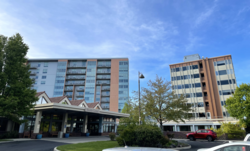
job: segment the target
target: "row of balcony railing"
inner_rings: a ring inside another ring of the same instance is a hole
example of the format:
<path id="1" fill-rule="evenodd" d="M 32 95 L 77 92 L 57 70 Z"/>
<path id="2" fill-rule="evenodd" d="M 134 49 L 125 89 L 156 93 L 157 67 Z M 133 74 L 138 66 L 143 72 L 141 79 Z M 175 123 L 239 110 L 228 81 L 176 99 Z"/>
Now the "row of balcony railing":
<path id="1" fill-rule="evenodd" d="M 85 79 L 85 76 L 69 76 L 67 77 L 65 78 L 67 79 Z"/>
<path id="2" fill-rule="evenodd" d="M 67 74 L 85 74 L 87 72 L 85 71 L 67 71 Z"/>
<path id="3" fill-rule="evenodd" d="M 73 81 L 75 82 L 66 82 L 66 85 L 84 85 L 86 83 L 84 82 L 79 82 Z"/>

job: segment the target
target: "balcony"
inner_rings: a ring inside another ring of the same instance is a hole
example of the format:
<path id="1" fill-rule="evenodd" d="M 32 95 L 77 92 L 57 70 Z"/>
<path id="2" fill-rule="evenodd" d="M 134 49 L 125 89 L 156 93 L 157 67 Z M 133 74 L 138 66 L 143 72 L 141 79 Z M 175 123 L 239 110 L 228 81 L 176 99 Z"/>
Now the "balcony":
<path id="1" fill-rule="evenodd" d="M 102 109 L 109 109 L 109 106 L 102 106 Z"/>
<path id="2" fill-rule="evenodd" d="M 83 97 L 85 95 L 78 93 L 77 92 L 75 96 L 78 97 Z"/>
<path id="3" fill-rule="evenodd" d="M 73 88 L 67 88 L 63 91 L 73 91 Z"/>
<path id="4" fill-rule="evenodd" d="M 72 97 L 72 94 L 65 94 L 65 96 L 70 97 Z"/>
<path id="5" fill-rule="evenodd" d="M 98 82 L 98 80 L 96 84 L 99 85 L 110 85 L 110 82 Z"/>
<path id="6" fill-rule="evenodd" d="M 204 81 L 205 81 L 205 77 L 201 77 L 201 80 Z"/>
<path id="7" fill-rule="evenodd" d="M 67 74 L 86 74 L 86 71 L 67 71 Z"/>
<path id="8" fill-rule="evenodd" d="M 206 106 L 205 108 L 206 110 L 210 110 L 209 106 Z"/>
<path id="9" fill-rule="evenodd" d="M 111 67 L 111 65 L 97 65 L 98 68 L 102 68 L 103 67 L 104 68 Z"/>
<path id="10" fill-rule="evenodd" d="M 110 101 L 104 100 L 106 101 L 101 101 L 101 103 L 110 103 Z"/>
<path id="11" fill-rule="evenodd" d="M 66 79 L 75 79 L 76 80 L 85 79 L 85 76 L 76 76 L 74 77 L 66 77 Z"/>
<path id="12" fill-rule="evenodd" d="M 202 68 L 200 68 L 200 72 L 204 72 L 204 69 Z"/>
<path id="13" fill-rule="evenodd" d="M 110 94 L 101 94 L 101 96 L 108 97 L 106 96 L 110 96 Z"/>
<path id="14" fill-rule="evenodd" d="M 109 91 L 111 89 L 109 88 L 103 88 L 100 90 L 105 91 Z"/>
<path id="15" fill-rule="evenodd" d="M 98 77 L 98 75 L 96 79 L 110 79 L 110 77 Z"/>
<path id="16" fill-rule="evenodd" d="M 31 75 L 36 75 L 37 73 L 38 72 L 34 72 L 34 71 L 29 74 Z"/>
<path id="17" fill-rule="evenodd" d="M 208 96 L 204 96 L 204 100 L 208 100 Z"/>
<path id="18" fill-rule="evenodd" d="M 78 88 L 75 90 L 80 91 L 84 91 L 84 88 Z"/>
<path id="19" fill-rule="evenodd" d="M 38 65 L 30 65 L 30 69 L 37 69 Z"/>
<path id="20" fill-rule="evenodd" d="M 84 82 L 66 82 L 65 85 L 84 85 L 86 83 Z"/>
<path id="21" fill-rule="evenodd" d="M 74 69 L 81 68 L 86 68 L 86 66 L 84 65 L 68 65 L 67 69 L 68 68 Z"/>
<path id="22" fill-rule="evenodd" d="M 112 72 L 108 71 L 97 71 L 97 74 L 110 74 Z"/>

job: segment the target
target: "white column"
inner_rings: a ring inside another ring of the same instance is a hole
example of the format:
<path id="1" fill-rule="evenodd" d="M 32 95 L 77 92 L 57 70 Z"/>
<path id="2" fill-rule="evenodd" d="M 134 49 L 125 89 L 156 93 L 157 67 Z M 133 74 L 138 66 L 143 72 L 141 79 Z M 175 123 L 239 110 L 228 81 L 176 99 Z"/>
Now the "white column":
<path id="1" fill-rule="evenodd" d="M 24 129 L 25 123 L 21 123 L 23 124 L 20 124 L 19 129 L 19 133 L 23 133 L 24 131 Z M 24 118 L 23 115 L 20 119 L 21 120 L 25 119 Z"/>
<path id="2" fill-rule="evenodd" d="M 175 124 L 175 130 L 177 133 L 177 126 Z"/>
<path id="3" fill-rule="evenodd" d="M 6 131 L 12 131 L 13 122 L 10 120 L 8 120 Z"/>
<path id="4" fill-rule="evenodd" d="M 99 133 L 103 133 L 103 117 L 99 117 Z"/>
<path id="5" fill-rule="evenodd" d="M 66 129 L 67 123 L 68 113 L 64 113 L 62 122 L 61 131 L 64 133 L 66 133 Z"/>
<path id="6" fill-rule="evenodd" d="M 36 116 L 34 128 L 34 132 L 32 133 L 39 133 L 41 120 L 42 112 L 43 111 L 37 111 Z"/>
<path id="7" fill-rule="evenodd" d="M 87 133 L 87 129 L 88 119 L 88 115 L 86 115 L 84 116 L 83 129 L 83 133 Z"/>
<path id="8" fill-rule="evenodd" d="M 197 131 L 195 130 L 195 126 L 193 125 L 192 124 L 193 128 L 193 132 Z"/>

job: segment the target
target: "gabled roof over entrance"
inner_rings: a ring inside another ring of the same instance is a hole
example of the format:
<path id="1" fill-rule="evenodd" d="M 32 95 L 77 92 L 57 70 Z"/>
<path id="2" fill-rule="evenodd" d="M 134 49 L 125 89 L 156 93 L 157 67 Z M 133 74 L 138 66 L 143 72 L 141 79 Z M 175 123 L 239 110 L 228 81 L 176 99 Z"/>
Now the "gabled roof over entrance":
<path id="1" fill-rule="evenodd" d="M 45 97 L 44 98 L 47 102 L 48 103 L 57 103 L 71 105 L 78 106 L 86 108 L 90 108 L 102 110 L 102 108 L 99 103 L 99 102 L 90 103 L 86 103 L 84 99 L 80 100 L 74 100 L 70 101 L 67 97 L 67 96 L 54 97 L 50 98 L 48 96 L 45 91 L 41 92 L 37 92 L 36 97 L 38 97 L 40 99 L 41 97 Z"/>
<path id="2" fill-rule="evenodd" d="M 49 98 L 45 92 L 38 92 L 36 96 L 40 99 L 40 98 L 44 98 L 45 99 L 47 103 L 43 104 L 38 104 L 35 106 L 35 110 L 38 111 L 54 111 L 81 114 L 97 115 L 104 116 L 111 116 L 119 118 L 122 117 L 129 117 L 129 114 L 120 113 L 111 111 L 102 110 L 101 106 L 100 106 L 99 102 L 91 103 L 86 103 L 85 100 L 75 100 L 69 101 L 67 97 L 65 96 Z"/>

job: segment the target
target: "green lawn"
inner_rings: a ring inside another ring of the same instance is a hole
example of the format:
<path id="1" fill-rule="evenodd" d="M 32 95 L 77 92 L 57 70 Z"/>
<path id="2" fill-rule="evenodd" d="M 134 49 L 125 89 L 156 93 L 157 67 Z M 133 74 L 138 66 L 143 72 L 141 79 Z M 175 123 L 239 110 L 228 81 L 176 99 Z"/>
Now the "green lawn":
<path id="1" fill-rule="evenodd" d="M 118 141 L 98 141 L 96 142 L 90 142 L 84 143 L 72 144 L 64 145 L 57 147 L 58 150 L 63 151 L 102 151 L 104 149 L 116 147 L 120 147 L 119 146 L 117 142 Z"/>
<path id="2" fill-rule="evenodd" d="M 0 143 L 2 141 L 11 141 L 13 140 L 5 139 L 0 139 Z"/>

